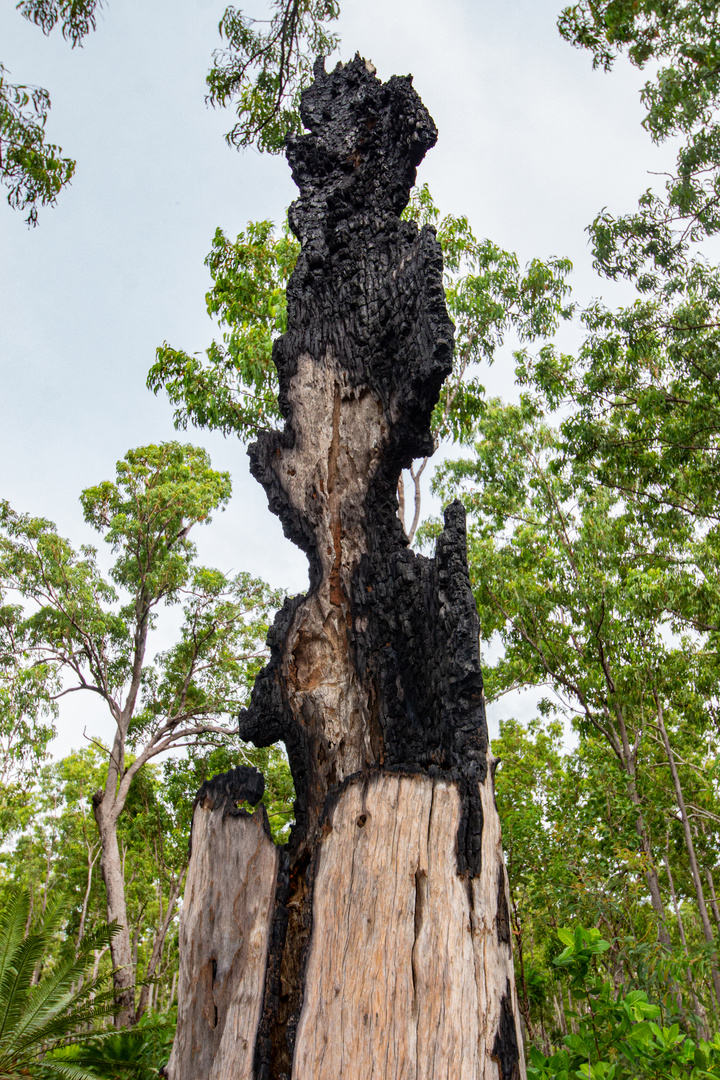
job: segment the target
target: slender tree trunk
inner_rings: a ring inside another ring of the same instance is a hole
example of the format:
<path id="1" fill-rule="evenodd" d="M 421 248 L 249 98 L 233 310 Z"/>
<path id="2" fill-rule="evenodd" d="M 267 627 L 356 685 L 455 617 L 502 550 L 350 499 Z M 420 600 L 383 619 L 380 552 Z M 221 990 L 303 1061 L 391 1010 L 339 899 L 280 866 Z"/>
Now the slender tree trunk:
<path id="1" fill-rule="evenodd" d="M 34 914 L 34 891 L 31 883 L 30 888 L 30 901 L 27 919 L 24 929 L 24 939 L 27 939 L 31 927 Z"/>
<path id="2" fill-rule="evenodd" d="M 551 1053 L 549 1040 L 547 1034 L 544 1016 L 544 1010 L 541 1003 L 540 1008 L 540 1026 L 543 1049 L 544 1054 L 549 1057 Z"/>
<path id="3" fill-rule="evenodd" d="M 98 976 L 100 961 L 102 957 L 107 950 L 107 946 L 99 950 L 94 950 L 94 956 L 92 974 L 92 980 L 94 981 Z"/>
<path id="4" fill-rule="evenodd" d="M 405 500 L 405 489 L 404 478 L 401 472 L 399 477 L 397 486 L 398 496 L 398 515 L 404 529 L 406 529 L 405 516 L 406 511 Z"/>
<path id="5" fill-rule="evenodd" d="M 412 544 L 420 519 L 422 495 L 420 483 L 422 474 L 429 459 L 425 457 L 416 471 L 412 466 L 409 473 L 413 482 L 413 517 L 409 529 L 406 523 L 406 509 L 407 509 L 404 478 L 401 472 L 397 485 L 398 503 L 398 515 L 408 538 L 408 542 Z"/>
<path id="6" fill-rule="evenodd" d="M 710 904 L 716 924 L 720 929 L 720 910 L 718 906 L 713 877 L 710 867 L 708 865 L 705 869 L 705 875 L 709 890 L 710 898 Z M 705 838 L 707 834 L 705 825 L 701 818 L 700 823 L 700 828 Z"/>
<path id="7" fill-rule="evenodd" d="M 515 946 L 520 972 L 520 981 L 521 993 L 519 997 L 519 1004 L 524 1024 L 525 1031 L 529 1039 L 534 1039 L 534 1032 L 532 1023 L 530 1019 L 530 1007 L 525 973 L 524 950 L 524 945 L 522 931 L 522 925 L 517 906 L 511 889 L 510 896 Z"/>
<path id="8" fill-rule="evenodd" d="M 664 857 L 664 863 L 669 885 L 672 900 L 681 939 L 683 949 L 687 954 L 687 942 L 682 918 L 678 903 L 672 874 L 669 862 L 669 857 L 667 851 L 668 846 L 666 841 L 666 853 Z"/>
<path id="9" fill-rule="evenodd" d="M 677 899 L 669 858 L 669 844 L 666 836 L 666 847 L 664 861 L 666 872 L 683 948 L 686 954 L 688 953 L 685 931 L 680 909 Z M 697 996 L 692 971 L 688 966 L 687 972 L 689 985 L 693 1001 L 694 1010 L 699 1019 L 703 1029 L 701 1034 L 703 1038 L 707 1038 L 707 1017 L 704 1009 Z"/>
<path id="10" fill-rule="evenodd" d="M 664 723 L 664 712 L 658 692 L 654 689 L 658 727 L 662 739 L 671 773 L 677 803 L 681 816 L 685 841 L 697 903 L 706 943 L 714 945 L 714 937 L 704 898 L 700 871 L 697 861 L 692 833 L 675 759 Z M 712 975 L 716 998 L 720 1005 L 720 976 L 716 964 L 712 965 Z"/>
<path id="11" fill-rule="evenodd" d="M 429 459 L 425 457 L 417 468 L 411 467 L 411 476 L 413 481 L 414 501 L 414 509 L 413 518 L 410 529 L 407 534 L 409 542 L 412 543 L 420 520 L 422 495 L 421 490 L 421 478 L 425 468 Z"/>
<path id="12" fill-rule="evenodd" d="M 92 886 L 93 871 L 97 856 L 97 847 L 94 854 L 90 843 L 87 846 L 87 859 L 88 865 L 86 883 L 86 887 L 81 912 L 78 931 L 77 946 L 78 949 L 83 937 L 84 937 L 89 899 Z"/>
<path id="13" fill-rule="evenodd" d="M 126 902 L 125 885 L 117 834 L 117 820 L 112 807 L 108 808 L 103 792 L 98 792 L 93 798 L 93 806 L 100 837 L 101 849 L 100 869 L 105 884 L 108 922 L 116 921 L 121 930 L 113 937 L 110 947 L 113 969 L 113 982 L 118 1010 L 115 1016 L 115 1025 L 120 1028 L 132 1025 L 135 1020 L 135 976 Z"/>
<path id="14" fill-rule="evenodd" d="M 153 985 L 150 981 L 154 978 L 161 959 L 168 929 L 172 920 L 185 875 L 184 869 L 178 879 L 172 884 L 168 898 L 167 906 L 154 940 L 151 955 L 145 977 L 148 981 L 144 983 L 141 989 L 136 1015 L 136 1021 L 141 1018 L 147 1007 L 151 1007 L 151 993 Z"/>
<path id="15" fill-rule="evenodd" d="M 653 908 L 658 920 L 658 937 L 661 943 L 668 947 L 670 946 L 670 938 L 667 930 L 665 910 L 660 889 L 659 879 L 655 863 L 649 834 L 642 810 L 642 801 L 637 789 L 636 771 L 634 758 L 630 745 L 626 726 L 622 712 L 618 712 L 618 725 L 621 737 L 623 765 L 628 781 L 628 792 L 635 811 L 635 830 L 640 840 L 646 864 L 645 875 Z"/>
<path id="16" fill-rule="evenodd" d="M 705 872 L 710 894 L 710 903 L 717 926 L 720 928 L 720 908 L 719 910 L 714 886 L 714 882 L 711 870 L 708 867 Z"/>

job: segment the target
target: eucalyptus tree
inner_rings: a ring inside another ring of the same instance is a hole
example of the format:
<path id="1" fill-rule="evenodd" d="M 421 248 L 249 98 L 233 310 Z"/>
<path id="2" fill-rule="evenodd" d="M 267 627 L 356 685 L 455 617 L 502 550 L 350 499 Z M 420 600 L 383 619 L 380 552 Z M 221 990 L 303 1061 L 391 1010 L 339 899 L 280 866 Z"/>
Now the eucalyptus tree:
<path id="1" fill-rule="evenodd" d="M 498 763 L 495 791 L 502 823 L 509 884 L 518 995 L 530 1042 L 549 1051 L 571 1032 L 573 1002 L 554 961 L 560 950 L 557 937 L 558 928 L 576 925 L 599 928 L 611 946 L 605 959 L 607 970 L 615 985 L 649 992 L 664 1001 L 670 1015 L 678 1015 L 676 994 L 668 993 L 667 966 L 671 954 L 655 940 L 655 916 L 647 901 L 643 855 L 637 851 L 636 814 L 625 785 L 617 783 L 617 771 L 609 745 L 600 735 L 588 734 L 572 746 L 559 718 L 539 715 L 524 724 L 510 717 L 501 721 L 499 734 L 491 744 Z M 649 794 L 645 785 L 646 809 L 653 830 L 659 826 L 655 808 L 666 809 L 666 792 Z M 682 954 L 686 967 L 699 960 L 694 938 Z M 670 859 L 680 880 L 681 871 L 674 848 Z M 676 956 L 677 935 L 668 927 Z M 683 969 L 679 982 L 685 983 L 688 972 Z"/>
<path id="2" fill-rule="evenodd" d="M 287 760 L 276 746 L 259 751 L 232 737 L 215 746 L 192 745 L 181 757 L 170 756 L 146 764 L 135 777 L 116 827 L 123 865 L 127 914 L 137 991 L 136 1021 L 154 1010 L 171 1016 L 177 988 L 178 898 L 184 885 L 188 861 L 191 820 L 196 793 L 205 781 L 242 763 L 260 768 L 265 778 L 264 802 L 276 843 L 285 843 L 293 816 L 294 791 Z M 99 864 L 100 842 L 93 812 L 92 795 L 104 784 L 107 772 L 107 750 L 96 743 L 22 775 L 23 797 L 15 790 L 11 800 L 19 804 L 0 853 L 0 908 L 14 887 L 28 895 L 33 918 L 39 918 L 50 902 L 63 908 L 62 936 L 48 939 L 44 965 L 53 965 L 64 948 L 76 949 L 105 922 L 107 906 Z M 105 944 L 94 952 L 94 972 L 111 970 Z"/>
<path id="3" fill-rule="evenodd" d="M 718 454 L 720 450 L 720 274 L 711 244 L 720 227 L 717 198 L 720 191 L 720 79 L 716 60 L 720 47 L 720 23 L 716 5 L 697 0 L 684 3 L 650 0 L 589 3 L 585 0 L 562 12 L 560 31 L 572 43 L 591 52 L 594 66 L 610 70 L 622 53 L 648 76 L 641 94 L 646 113 L 643 123 L 655 142 L 675 140 L 676 167 L 641 196 L 636 211 L 617 215 L 604 209 L 589 228 L 597 270 L 610 279 L 623 278 L 635 288 L 635 301 L 614 311 L 598 300 L 581 313 L 586 336 L 575 358 L 547 348 L 536 357 L 521 357 L 520 379 L 540 392 L 545 407 L 565 409 L 558 436 L 558 456 L 582 467 L 586 492 L 605 493 L 646 536 L 645 549 L 653 545 L 653 574 L 662 591 L 668 627 L 675 636 L 673 649 L 664 640 L 656 654 L 664 659 L 647 677 L 648 732 L 661 749 L 669 775 L 703 935 L 709 946 L 714 940 L 709 908 L 716 904 L 712 869 L 716 862 L 715 816 L 712 766 L 718 709 L 717 664 L 720 623 L 720 582 L 717 572 L 720 537 Z M 698 848 L 708 857 L 703 868 L 697 855 Z"/>
<path id="4" fill-rule="evenodd" d="M 720 30 L 717 6 L 707 0 L 583 0 L 563 10 L 557 23 L 561 34 L 570 43 L 591 53 L 593 66 L 610 72 L 619 56 L 626 55 L 631 64 L 648 74 L 640 96 L 646 112 L 642 123 L 655 142 L 676 139 L 676 168 L 666 178 L 665 193 L 650 190 L 642 196 L 637 212 L 616 219 L 609 213 L 600 214 L 593 231 L 600 263 L 613 274 L 637 273 L 645 262 L 661 273 L 681 266 L 693 244 L 704 237 L 714 235 L 720 227 L 718 200 L 720 189 L 720 151 L 718 113 L 720 102 L 720 70 L 717 64 Z M 647 278 L 639 284 L 653 286 L 653 281 Z"/>
<path id="5" fill-rule="evenodd" d="M 558 25 L 565 39 L 591 53 L 594 66 L 610 70 L 622 54 L 648 76 L 640 95 L 646 111 L 643 124 L 655 142 L 674 141 L 677 164 L 663 179 L 641 195 L 636 211 L 616 214 L 605 208 L 589 228 L 597 270 L 608 279 L 624 279 L 636 290 L 633 302 L 614 311 L 598 300 L 581 313 L 586 336 L 576 358 L 549 350 L 521 364 L 521 378 L 540 390 L 551 409 L 562 403 L 570 407 L 562 429 L 566 454 L 586 460 L 596 482 L 617 490 L 652 529 L 678 529 L 687 537 L 698 570 L 697 587 L 683 596 L 685 618 L 702 632 L 716 632 L 718 625 L 717 581 L 720 419 L 720 370 L 718 352 L 720 321 L 720 276 L 711 242 L 720 228 L 720 67 L 720 22 L 716 5 L 699 0 L 591 0 L 584 0 L 564 10 Z"/>
<path id="6" fill-rule="evenodd" d="M 23 626 L 30 655 L 64 681 L 55 697 L 84 693 L 103 707 L 114 727 L 104 782 L 91 797 L 101 848 L 100 866 L 107 896 L 107 918 L 121 927 L 111 946 L 118 1006 L 117 1025 L 131 1024 L 135 1014 L 135 976 L 122 861 L 118 840 L 118 822 L 144 766 L 162 754 L 198 744 L 198 739 L 216 743 L 233 737 L 236 729 L 232 718 L 242 705 L 263 656 L 268 614 L 280 597 L 260 581 L 241 572 L 231 577 L 196 564 L 196 551 L 188 534 L 230 498 L 229 475 L 213 470 L 206 451 L 172 442 L 131 451 L 118 463 L 116 479 L 85 490 L 81 498 L 86 520 L 107 542 L 115 556 L 109 578 L 100 571 L 94 548 L 74 549 L 47 520 L 16 513 L 5 503 L 0 509 L 0 570 L 4 583 L 27 603 Z M 174 644 L 152 658 L 148 648 L 160 609 L 177 605 L 183 618 Z"/>
<path id="7" fill-rule="evenodd" d="M 53 669 L 28 660 L 26 649 L 29 637 L 22 609 L 18 604 L 0 604 L 0 791 L 3 795 L 3 808 L 10 810 L 5 798 L 28 771 L 42 761 L 47 746 L 54 734 L 54 724 L 57 713 L 57 706 L 54 696 L 58 688 Z M 0 815 L 0 836 L 5 825 Z M 0 601 L 4 596 L 0 590 Z"/>

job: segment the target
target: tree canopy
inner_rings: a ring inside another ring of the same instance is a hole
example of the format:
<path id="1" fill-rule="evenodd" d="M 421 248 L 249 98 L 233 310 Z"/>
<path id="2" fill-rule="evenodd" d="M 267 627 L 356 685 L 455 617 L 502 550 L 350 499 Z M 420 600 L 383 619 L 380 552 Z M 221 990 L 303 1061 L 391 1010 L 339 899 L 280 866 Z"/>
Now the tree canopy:
<path id="1" fill-rule="evenodd" d="M 252 146 L 275 154 L 283 149 L 286 132 L 302 130 L 299 108 L 300 90 L 310 82 L 314 57 L 331 53 L 340 39 L 328 27 L 340 14 L 337 0 L 273 0 L 270 20 L 257 19 L 232 6 L 226 8 L 217 28 L 224 46 L 215 50 L 207 77 L 207 104 L 234 109 L 237 119 L 226 137 L 229 144 L 241 148 Z M 71 182 L 77 164 L 73 159 L 62 157 L 62 148 L 48 140 L 45 131 L 51 105 L 50 92 L 40 87 L 9 82 L 9 70 L 0 62 L 0 180 L 8 189 L 9 206 L 27 213 L 28 225 L 37 225 L 39 208 L 54 205 L 62 189 Z M 16 6 L 21 15 L 48 35 L 57 28 L 73 48 L 82 46 L 85 36 L 97 29 L 97 14 L 104 0 L 19 0 Z"/>

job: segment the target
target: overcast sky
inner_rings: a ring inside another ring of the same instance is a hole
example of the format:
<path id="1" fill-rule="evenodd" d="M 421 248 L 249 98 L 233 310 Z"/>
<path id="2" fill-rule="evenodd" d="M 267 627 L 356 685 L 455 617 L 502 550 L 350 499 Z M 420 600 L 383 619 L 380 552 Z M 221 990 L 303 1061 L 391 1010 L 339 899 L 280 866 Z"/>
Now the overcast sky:
<path id="1" fill-rule="evenodd" d="M 203 263 L 217 225 L 233 236 L 253 218 L 280 221 L 295 192 L 285 159 L 232 150 L 222 140 L 232 117 L 204 105 L 205 80 L 223 6 L 218 0 L 109 0 L 84 48 L 72 50 L 57 31 L 47 39 L 6 1 L 0 11 L 1 58 L 14 82 L 37 83 L 51 91 L 52 108 L 47 135 L 77 161 L 76 177 L 53 209 L 41 211 L 38 228 L 28 230 L 21 215 L 0 203 L 0 351 L 3 405 L 0 432 L 0 492 L 15 508 L 47 516 L 76 544 L 93 539 L 83 522 L 77 495 L 84 487 L 114 475 L 114 463 L 131 447 L 175 437 L 170 404 L 144 389 L 156 347 L 164 341 L 192 352 L 206 347 L 214 332 L 203 301 L 210 279 Z M 441 210 L 467 214 L 475 231 L 518 253 L 522 263 L 535 256 L 568 255 L 575 265 L 574 290 L 580 301 L 609 291 L 592 273 L 584 229 L 603 205 L 618 213 L 630 209 L 666 159 L 641 129 L 640 74 L 622 61 L 611 76 L 592 71 L 590 57 L 565 44 L 556 32 L 557 0 L 343 0 L 339 58 L 349 59 L 358 51 L 375 63 L 380 79 L 410 72 L 439 129 L 439 141 L 420 168 L 419 181 L 428 181 Z M 234 488 L 233 504 L 199 537 L 203 559 L 226 570 L 246 569 L 294 592 L 306 587 L 305 559 L 283 537 L 258 484 L 249 477 L 243 446 L 203 431 L 179 436 L 207 446 L 216 466 L 231 470 Z M 512 366 L 499 360 L 484 381 L 495 392 L 512 393 Z M 247 12 L 262 18 L 267 8 L 258 0 Z"/>

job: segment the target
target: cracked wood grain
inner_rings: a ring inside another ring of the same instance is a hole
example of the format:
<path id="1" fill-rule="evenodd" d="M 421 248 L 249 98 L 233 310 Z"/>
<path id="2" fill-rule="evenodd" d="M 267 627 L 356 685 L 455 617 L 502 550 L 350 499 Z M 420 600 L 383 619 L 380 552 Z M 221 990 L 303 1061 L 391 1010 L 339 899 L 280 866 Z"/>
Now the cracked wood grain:
<path id="1" fill-rule="evenodd" d="M 453 843 L 463 806 L 457 784 L 427 777 L 377 773 L 354 782 L 343 791 L 332 810 L 319 848 L 314 890 L 312 940 L 306 968 L 304 1001 L 297 1033 L 292 1078 L 298 1080 L 518 1080 L 525 1073 L 518 1061 L 507 1072 L 496 1047 L 507 985 L 514 985 L 510 943 L 499 939 L 497 929 L 498 903 L 499 830 L 486 829 L 485 871 L 469 881 L 458 873 Z M 488 781 L 488 799 L 492 799 L 492 781 Z"/>
<path id="2" fill-rule="evenodd" d="M 224 808 L 199 804 L 195 807 L 192 829 L 192 850 L 180 922 L 179 940 L 178 1019 L 177 1032 L 166 1074 L 169 1080 L 251 1080 L 257 1029 L 261 1011 L 265 973 L 276 886 L 278 851 L 270 838 L 262 806 L 254 813 L 228 814 Z"/>

